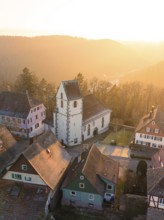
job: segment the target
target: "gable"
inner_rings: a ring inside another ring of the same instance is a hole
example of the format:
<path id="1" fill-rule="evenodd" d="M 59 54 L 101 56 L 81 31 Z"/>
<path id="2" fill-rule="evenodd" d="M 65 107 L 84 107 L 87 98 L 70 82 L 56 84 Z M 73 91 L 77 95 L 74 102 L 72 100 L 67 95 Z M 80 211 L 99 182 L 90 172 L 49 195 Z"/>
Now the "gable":
<path id="1" fill-rule="evenodd" d="M 64 187 L 62 188 L 64 189 L 68 189 L 74 191 L 72 190 L 76 191 L 85 192 L 91 193 L 98 194 L 97 190 L 94 188 L 83 174 L 80 174 L 76 176 L 76 178 L 71 181 Z M 84 184 L 84 188 L 80 188 L 80 185 L 81 183 Z M 79 177 L 83 176 L 84 178 L 83 180 Z"/>
<path id="2" fill-rule="evenodd" d="M 35 170 L 24 156 L 25 155 L 20 155 L 20 156 L 14 163 L 10 168 L 9 171 L 11 171 L 23 173 L 33 174 L 37 174 L 36 170 Z M 27 167 L 27 169 L 22 168 L 24 167 Z"/>
<path id="3" fill-rule="evenodd" d="M 160 126 L 153 120 L 151 121 L 146 124 L 141 128 L 138 130 L 137 131 L 138 133 L 142 133 L 151 134 L 149 135 L 154 134 L 158 136 L 164 136 L 164 134 Z M 159 133 L 155 133 L 155 129 L 158 129 L 159 131 Z M 150 130 L 149 132 L 147 129 L 148 127 Z"/>

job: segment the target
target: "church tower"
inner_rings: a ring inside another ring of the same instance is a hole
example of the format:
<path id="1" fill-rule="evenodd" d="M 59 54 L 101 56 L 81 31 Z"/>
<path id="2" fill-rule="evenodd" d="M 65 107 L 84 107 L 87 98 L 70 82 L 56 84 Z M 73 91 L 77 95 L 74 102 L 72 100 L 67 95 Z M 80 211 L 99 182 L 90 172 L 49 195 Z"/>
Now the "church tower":
<path id="1" fill-rule="evenodd" d="M 82 143 L 82 130 L 83 110 L 83 100 L 79 85 L 77 80 L 71 80 L 67 81 L 62 81 L 57 92 L 56 99 L 56 108 L 54 114 L 54 125 L 56 137 L 63 143 L 68 146 L 72 146 L 77 145 Z"/>

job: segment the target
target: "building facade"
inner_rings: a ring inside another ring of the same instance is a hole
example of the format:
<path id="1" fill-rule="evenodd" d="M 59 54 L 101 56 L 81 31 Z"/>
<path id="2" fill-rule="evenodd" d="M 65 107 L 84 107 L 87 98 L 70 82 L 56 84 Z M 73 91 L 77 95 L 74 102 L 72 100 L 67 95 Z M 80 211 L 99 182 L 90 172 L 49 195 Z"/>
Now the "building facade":
<path id="1" fill-rule="evenodd" d="M 78 81 L 74 80 L 68 81 L 62 81 L 57 92 L 56 99 L 56 108 L 54 114 L 54 125 L 55 133 L 58 139 L 66 145 L 69 146 L 80 144 L 85 140 L 92 137 L 97 134 L 105 132 L 109 127 L 111 110 L 107 109 L 94 95 L 90 95 L 83 97 L 79 87 Z"/>
<path id="2" fill-rule="evenodd" d="M 118 178 L 119 167 L 119 163 L 113 160 L 113 159 L 101 154 L 97 147 L 93 145 L 90 150 L 89 153 L 85 152 L 80 156 L 74 160 L 74 162 L 71 167 L 62 186 L 62 205 L 89 208 L 100 210 L 103 209 L 103 203 L 106 202 L 113 204 L 115 199 L 115 194 L 116 186 Z"/>
<path id="3" fill-rule="evenodd" d="M 40 102 L 36 100 L 30 98 L 28 94 L 19 93 L 11 92 L 4 92 L 0 93 L 0 124 L 2 124 L 6 126 L 11 132 L 13 134 L 20 137 L 24 138 L 33 137 L 40 134 L 44 131 L 44 125 L 43 121 L 45 120 L 46 116 L 46 109 L 44 105 Z"/>
<path id="4" fill-rule="evenodd" d="M 157 108 L 156 109 L 152 108 L 152 111 L 148 114 L 143 117 L 140 121 L 136 129 L 135 136 L 135 143 L 138 144 L 150 147 L 157 148 L 164 148 L 164 113 Z"/>
<path id="5" fill-rule="evenodd" d="M 160 149 L 158 152 L 153 155 L 152 160 L 152 168 L 147 170 L 147 187 L 148 203 L 147 216 L 147 220 L 153 220 L 160 219 L 162 220 L 164 216 L 164 149 Z"/>

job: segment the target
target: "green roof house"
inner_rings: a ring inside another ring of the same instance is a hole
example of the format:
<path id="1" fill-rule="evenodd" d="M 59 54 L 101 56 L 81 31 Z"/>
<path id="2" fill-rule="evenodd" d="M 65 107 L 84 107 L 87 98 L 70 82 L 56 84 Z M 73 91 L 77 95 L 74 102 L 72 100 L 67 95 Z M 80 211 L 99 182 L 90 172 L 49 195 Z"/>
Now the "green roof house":
<path id="1" fill-rule="evenodd" d="M 114 203 L 116 184 L 117 184 L 119 169 L 119 163 L 109 157 L 102 154 L 94 144 L 89 152 L 85 152 L 75 159 L 66 177 L 62 186 L 62 205 L 67 205 L 67 206 L 71 205 L 75 207 L 82 207 L 95 209 L 99 210 L 103 209 L 103 203 L 106 202 Z"/>

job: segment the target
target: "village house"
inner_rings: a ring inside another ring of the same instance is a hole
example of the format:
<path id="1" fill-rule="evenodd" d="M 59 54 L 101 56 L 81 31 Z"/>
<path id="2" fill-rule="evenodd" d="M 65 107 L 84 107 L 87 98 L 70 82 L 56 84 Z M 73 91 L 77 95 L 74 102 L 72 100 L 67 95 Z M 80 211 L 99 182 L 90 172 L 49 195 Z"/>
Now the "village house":
<path id="1" fill-rule="evenodd" d="M 135 137 L 135 143 L 137 144 L 155 148 L 164 148 L 164 112 L 163 112 L 158 108 L 154 109 L 156 108 L 152 107 L 152 110 L 146 115 L 141 119 L 137 127 L 136 126 Z"/>
<path id="2" fill-rule="evenodd" d="M 24 149 L 19 147 L 17 142 L 10 132 L 4 125 L 0 125 L 0 176 L 2 176 L 6 170 L 6 168 L 20 152 Z"/>
<path id="3" fill-rule="evenodd" d="M 147 220 L 154 220 L 158 219 L 159 220 L 163 220 L 164 218 L 164 149 L 160 149 L 158 152 L 153 155 L 152 160 L 152 168 L 147 170 L 147 187 L 148 203 L 147 216 Z"/>
<path id="4" fill-rule="evenodd" d="M 45 120 L 46 116 L 45 106 L 40 102 L 36 100 L 29 97 L 28 93 L 20 93 L 5 91 L 7 92 L 1 92 L 0 95 L 0 124 L 2 124 L 6 126 L 11 132 L 13 134 L 20 137 L 25 138 L 31 138 L 35 136 L 40 135 L 44 130 L 44 125 L 43 121 Z"/>
<path id="5" fill-rule="evenodd" d="M 102 210 L 104 202 L 114 203 L 116 186 L 118 178 L 119 168 L 119 163 L 109 157 L 102 154 L 94 144 L 88 152 L 83 152 L 80 156 L 76 158 L 71 166 L 62 186 L 62 205 L 78 207 L 89 208 L 97 210 Z"/>
<path id="6" fill-rule="evenodd" d="M 8 166 L 7 172 L 4 174 L 3 179 L 6 180 L 10 180 L 25 184 L 37 185 L 45 188 L 46 191 L 49 192 L 46 205 L 46 211 L 48 206 L 54 206 L 59 195 L 58 194 L 62 180 L 69 165 L 71 160 L 71 156 L 67 152 L 62 146 L 60 142 L 56 138 L 52 132 L 49 130 L 38 137 L 36 141 L 28 147 L 25 151 L 20 154 L 18 158 L 16 158 L 14 162 Z"/>
<path id="7" fill-rule="evenodd" d="M 68 81 L 62 81 L 57 92 L 56 97 L 56 108 L 54 114 L 54 124 L 55 134 L 58 139 L 67 146 L 71 146 L 81 144 L 85 140 L 90 138 L 97 134 L 103 133 L 108 130 L 110 121 L 111 110 L 105 107 L 95 96 L 91 94 L 84 97 L 83 96 L 79 87 L 78 81 L 74 80 L 70 80 Z"/>

